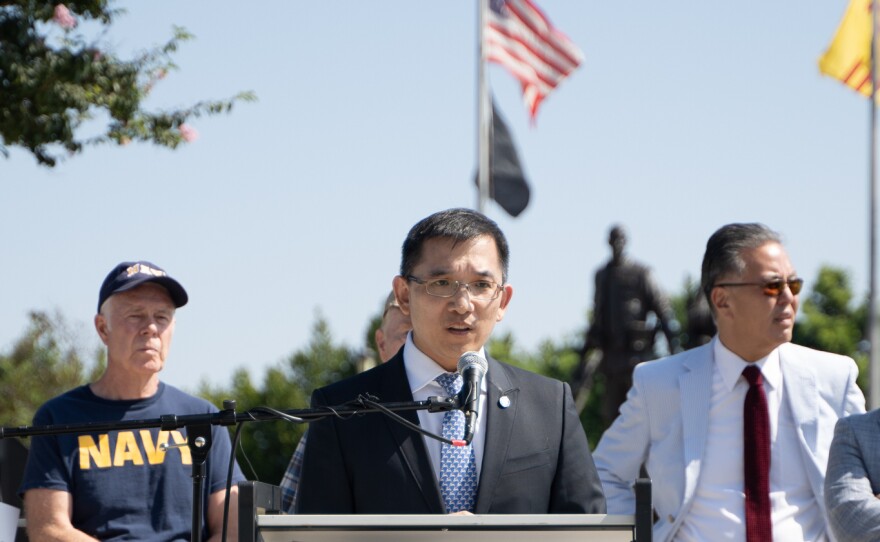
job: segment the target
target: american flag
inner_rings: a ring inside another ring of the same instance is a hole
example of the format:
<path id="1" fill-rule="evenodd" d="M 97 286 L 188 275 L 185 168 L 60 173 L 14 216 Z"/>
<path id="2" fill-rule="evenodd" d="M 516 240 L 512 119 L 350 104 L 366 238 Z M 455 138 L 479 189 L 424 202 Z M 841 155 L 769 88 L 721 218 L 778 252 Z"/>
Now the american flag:
<path id="1" fill-rule="evenodd" d="M 504 66 L 520 81 L 526 106 L 533 121 L 542 100 L 581 63 L 584 57 L 580 49 L 563 34 L 555 29 L 536 5 L 531 0 L 490 0 L 483 33 L 485 55 L 487 60 Z"/>

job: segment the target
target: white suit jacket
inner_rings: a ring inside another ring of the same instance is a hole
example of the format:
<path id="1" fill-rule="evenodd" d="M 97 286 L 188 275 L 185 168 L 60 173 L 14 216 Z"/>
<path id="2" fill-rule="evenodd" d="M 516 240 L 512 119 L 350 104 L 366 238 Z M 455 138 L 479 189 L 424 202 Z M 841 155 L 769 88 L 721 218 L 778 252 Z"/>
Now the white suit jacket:
<path id="1" fill-rule="evenodd" d="M 654 540 L 660 542 L 671 540 L 691 508 L 700 475 L 708 428 L 714 366 L 714 340 L 708 344 L 661 360 L 643 363 L 636 367 L 632 386 L 616 420 L 604 434 L 593 456 L 603 485 L 609 514 L 634 514 L 635 504 L 632 486 L 644 462 L 653 485 L 653 503 L 659 518 L 654 527 Z M 780 368 L 783 374 L 784 401 L 788 403 L 794 419 L 807 476 L 819 506 L 826 518 L 823 487 L 829 451 L 836 421 L 841 417 L 866 411 L 864 396 L 856 384 L 857 367 L 851 358 L 786 343 L 779 347 Z"/>

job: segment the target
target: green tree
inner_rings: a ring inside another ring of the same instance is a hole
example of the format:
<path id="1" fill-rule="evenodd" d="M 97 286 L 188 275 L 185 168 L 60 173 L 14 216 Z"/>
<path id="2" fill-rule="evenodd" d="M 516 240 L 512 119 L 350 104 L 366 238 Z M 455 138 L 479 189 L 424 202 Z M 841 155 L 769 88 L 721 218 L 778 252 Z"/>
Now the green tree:
<path id="1" fill-rule="evenodd" d="M 73 0 L 68 6 L 43 0 L 0 0 L 0 152 L 9 157 L 7 146 L 20 146 L 30 151 L 41 165 L 53 167 L 61 155 L 81 153 L 85 146 L 112 143 L 123 145 L 133 141 L 150 142 L 173 149 L 195 136 L 185 123 L 189 118 L 230 111 L 237 100 L 254 100 L 254 94 L 246 92 L 224 101 L 200 101 L 187 108 L 168 111 L 149 112 L 142 108 L 142 102 L 157 83 L 177 66 L 170 59 L 181 43 L 193 37 L 181 28 L 175 28 L 171 39 L 162 46 L 147 51 L 132 59 L 123 59 L 112 54 L 104 44 L 89 39 L 77 29 L 80 21 L 91 22 L 89 28 L 100 28 L 99 37 L 123 11 L 110 8 L 111 0 Z M 84 138 L 77 134 L 88 120 L 90 131 L 101 125 L 98 135 Z"/>
<path id="2" fill-rule="evenodd" d="M 49 399 L 72 388 L 83 384 L 103 366 L 103 354 L 97 354 L 89 372 L 90 363 L 86 360 L 76 338 L 60 314 L 51 316 L 43 312 L 31 312 L 29 316 L 30 322 L 23 336 L 15 342 L 10 353 L 0 355 L 0 424 L 10 426 L 30 425 L 36 409 Z"/>
<path id="3" fill-rule="evenodd" d="M 230 390 L 203 385 L 199 394 L 219 406 L 224 399 L 236 399 L 238 413 L 255 407 L 266 406 L 279 410 L 308 408 L 312 390 L 355 374 L 360 353 L 343 345 L 335 345 L 327 321 L 318 313 L 309 343 L 305 348 L 294 353 L 277 366 L 269 369 L 263 379 L 261 387 L 255 387 L 244 368 L 236 372 Z M 245 470 L 246 475 L 250 476 L 248 464 L 252 464 L 257 479 L 274 484 L 279 484 L 292 454 L 307 425 L 303 424 L 293 424 L 282 421 L 247 422 L 242 430 L 241 445 L 244 455 L 239 451 L 238 458 Z"/>
<path id="4" fill-rule="evenodd" d="M 855 359 L 859 367 L 859 385 L 866 394 L 868 389 L 867 354 L 861 349 L 867 318 L 868 305 L 866 299 L 856 306 L 853 305 L 853 295 L 848 273 L 844 270 L 830 266 L 822 266 L 819 271 L 818 277 L 808 297 L 802 300 L 801 317 L 795 324 L 793 342 L 813 348 L 849 356 Z"/>

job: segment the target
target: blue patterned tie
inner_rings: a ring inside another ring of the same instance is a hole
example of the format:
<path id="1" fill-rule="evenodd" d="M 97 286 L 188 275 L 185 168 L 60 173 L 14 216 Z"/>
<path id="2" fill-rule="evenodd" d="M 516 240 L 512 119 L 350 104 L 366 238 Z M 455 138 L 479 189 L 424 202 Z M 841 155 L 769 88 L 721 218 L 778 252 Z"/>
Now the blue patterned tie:
<path id="1" fill-rule="evenodd" d="M 478 483 L 475 456 L 471 445 L 460 447 L 442 443 L 441 448 L 440 483 L 441 495 L 444 501 L 447 513 L 457 512 L 463 510 L 474 511 L 476 492 Z M 464 413 L 459 410 L 453 410 L 445 412 L 442 427 L 442 437 L 449 439 L 464 439 Z M 462 388 L 463 382 L 461 375 L 457 373 L 444 373 L 435 379 L 444 389 L 450 397 L 457 395 Z"/>

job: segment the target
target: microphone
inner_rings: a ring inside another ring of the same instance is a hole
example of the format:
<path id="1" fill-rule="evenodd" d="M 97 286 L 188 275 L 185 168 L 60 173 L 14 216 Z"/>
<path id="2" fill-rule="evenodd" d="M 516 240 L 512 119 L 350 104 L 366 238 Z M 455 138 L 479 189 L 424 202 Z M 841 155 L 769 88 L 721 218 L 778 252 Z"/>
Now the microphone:
<path id="1" fill-rule="evenodd" d="M 471 444 L 479 415 L 479 410 L 481 387 L 482 380 L 487 372 L 488 366 L 487 361 L 477 352 L 470 351 L 462 354 L 458 362 L 457 369 L 463 379 L 463 384 L 458 396 L 459 406 L 465 416 L 465 429 L 464 440 L 466 444 Z"/>

